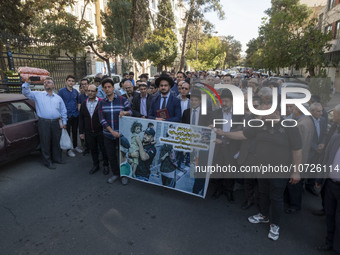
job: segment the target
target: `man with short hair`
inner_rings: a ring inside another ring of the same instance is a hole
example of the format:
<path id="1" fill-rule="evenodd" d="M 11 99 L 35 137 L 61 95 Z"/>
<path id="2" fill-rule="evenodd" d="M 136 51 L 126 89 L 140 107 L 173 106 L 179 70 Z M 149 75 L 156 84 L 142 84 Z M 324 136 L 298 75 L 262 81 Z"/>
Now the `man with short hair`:
<path id="1" fill-rule="evenodd" d="M 340 254 L 340 210 L 340 170 L 339 172 L 340 164 L 340 129 L 339 131 L 340 123 L 340 104 L 335 106 L 333 114 L 333 122 L 337 125 L 337 129 L 334 133 L 329 142 L 325 150 L 325 157 L 323 163 L 328 168 L 325 185 L 325 206 L 327 229 L 327 233 L 326 240 L 325 244 L 318 247 L 317 249 L 321 251 L 328 251 L 333 250 L 336 255 Z M 320 180 L 316 181 L 316 186 L 320 187 Z M 332 167 L 332 171 L 329 170 L 330 165 Z"/>
<path id="2" fill-rule="evenodd" d="M 190 107 L 190 98 L 189 100 L 190 94 L 189 96 L 190 90 L 190 84 L 186 82 L 184 82 L 181 84 L 180 95 L 178 95 L 179 100 L 180 98 L 181 104 L 181 116 L 183 116 L 183 112 Z"/>
<path id="3" fill-rule="evenodd" d="M 125 80 L 123 83 L 123 89 L 126 93 L 122 96 L 126 98 L 127 98 L 130 104 L 132 104 L 133 98 L 139 94 L 133 90 L 135 89 L 132 88 L 134 88 L 132 83 L 131 80 Z"/>
<path id="4" fill-rule="evenodd" d="M 135 96 L 132 102 L 132 109 L 133 115 L 131 116 L 136 117 L 147 118 L 148 112 L 149 111 L 152 100 L 152 95 L 149 95 L 147 92 L 147 85 L 145 82 L 141 82 L 139 85 L 140 90 L 140 94 Z"/>
<path id="5" fill-rule="evenodd" d="M 83 90 L 84 92 L 85 93 L 80 93 L 79 97 L 78 108 L 80 109 L 81 104 L 88 98 L 87 93 L 88 88 L 89 84 L 89 80 L 87 79 L 82 79 L 80 82 L 80 88 L 81 86 Z"/>
<path id="6" fill-rule="evenodd" d="M 177 97 L 179 95 L 180 91 L 178 89 L 178 83 L 181 81 L 185 81 L 186 77 L 185 73 L 180 71 L 178 72 L 177 73 L 176 84 L 175 82 L 171 89 Z"/>
<path id="7" fill-rule="evenodd" d="M 119 169 L 117 148 L 119 145 L 119 119 L 123 116 L 131 116 L 132 114 L 131 108 L 128 101 L 125 97 L 114 95 L 114 82 L 110 79 L 106 79 L 102 81 L 102 85 L 107 96 L 105 99 L 100 102 L 98 108 L 99 114 L 99 118 L 100 122 L 103 127 L 104 141 L 104 145 L 106 149 L 108 156 L 112 173 L 113 173 L 112 177 L 108 179 L 108 183 L 112 183 L 118 179 L 120 175 Z M 121 181 L 124 186 L 128 183 L 128 179 L 126 177 L 122 177 Z"/>
<path id="8" fill-rule="evenodd" d="M 133 86 L 135 86 L 134 73 L 135 72 L 130 72 L 129 75 L 129 79 L 132 83 Z"/>
<path id="9" fill-rule="evenodd" d="M 94 85 L 88 85 L 88 98 L 81 104 L 79 118 L 79 133 L 80 139 L 87 141 L 91 153 L 93 165 L 88 174 L 93 174 L 99 170 L 99 155 L 98 146 L 103 154 L 103 172 L 106 176 L 109 172 L 109 164 L 107 154 L 104 146 L 104 142 L 103 129 L 99 121 L 98 110 L 98 102 L 102 100 L 96 96 L 97 92 L 97 87 Z"/>
<path id="10" fill-rule="evenodd" d="M 155 82 L 159 88 L 160 94 L 154 97 L 152 101 L 150 109 L 148 114 L 148 118 L 153 119 L 159 120 L 163 120 L 175 122 L 181 122 L 181 115 L 180 100 L 171 94 L 170 91 L 171 86 L 173 86 L 174 82 L 169 76 L 160 76 Z M 165 118 L 158 115 L 159 111 L 165 113 L 167 112 L 169 116 Z"/>
<path id="11" fill-rule="evenodd" d="M 38 128 L 40 140 L 41 152 L 44 164 L 50 169 L 54 169 L 57 167 L 52 163 L 62 163 L 62 152 L 60 148 L 60 141 L 62 130 L 62 128 L 66 129 L 67 121 L 67 110 L 62 98 L 53 92 L 55 87 L 53 79 L 50 77 L 45 77 L 44 86 L 45 91 L 30 91 L 30 84 L 26 81 L 22 86 L 22 94 L 28 98 L 35 101 L 36 111 L 39 118 L 38 123 Z M 59 122 L 61 118 L 61 125 Z"/>
<path id="12" fill-rule="evenodd" d="M 78 119 L 79 113 L 78 107 L 79 99 L 79 95 L 78 91 L 73 88 L 73 87 L 75 83 L 75 77 L 72 75 L 68 75 L 66 78 L 66 87 L 60 89 L 58 94 L 63 100 L 65 104 L 67 111 L 68 118 L 67 125 L 67 131 L 71 137 L 71 131 L 72 133 L 72 138 L 73 146 L 74 150 L 78 152 L 78 153 L 82 153 L 82 151 L 78 146 L 77 148 L 78 134 L 78 125 L 79 117 Z M 72 149 L 70 149 L 66 154 L 70 157 L 75 157 L 75 155 Z"/>
<path id="13" fill-rule="evenodd" d="M 149 94 L 153 96 L 155 96 L 158 91 L 158 86 L 157 88 L 156 84 L 151 84 L 149 88 Z"/>

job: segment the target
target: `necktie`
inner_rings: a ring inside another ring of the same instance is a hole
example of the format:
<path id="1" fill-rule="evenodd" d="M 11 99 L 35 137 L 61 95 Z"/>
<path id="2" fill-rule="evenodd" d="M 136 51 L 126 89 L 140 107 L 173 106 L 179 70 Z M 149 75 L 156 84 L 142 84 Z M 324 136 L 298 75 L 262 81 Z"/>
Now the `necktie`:
<path id="1" fill-rule="evenodd" d="M 192 122 L 191 123 L 192 125 L 196 125 L 196 113 L 197 109 L 193 109 L 192 114 Z"/>
<path id="2" fill-rule="evenodd" d="M 166 108 L 166 97 L 165 96 L 161 97 L 163 98 L 162 109 Z"/>

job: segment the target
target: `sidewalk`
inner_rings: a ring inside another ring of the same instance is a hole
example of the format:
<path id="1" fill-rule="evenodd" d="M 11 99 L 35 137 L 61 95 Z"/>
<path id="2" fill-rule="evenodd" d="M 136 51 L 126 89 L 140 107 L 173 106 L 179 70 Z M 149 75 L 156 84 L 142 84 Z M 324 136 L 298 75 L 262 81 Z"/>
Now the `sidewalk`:
<path id="1" fill-rule="evenodd" d="M 332 97 L 330 101 L 327 103 L 326 110 L 330 110 L 333 109 L 336 105 L 340 104 L 340 93 L 336 93 L 331 96 Z"/>

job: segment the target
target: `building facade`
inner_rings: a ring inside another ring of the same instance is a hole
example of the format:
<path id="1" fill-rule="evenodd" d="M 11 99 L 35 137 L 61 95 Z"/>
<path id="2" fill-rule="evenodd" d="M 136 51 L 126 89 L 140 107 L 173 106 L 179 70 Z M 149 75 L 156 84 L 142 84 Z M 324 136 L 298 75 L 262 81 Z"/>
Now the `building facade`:
<path id="1" fill-rule="evenodd" d="M 328 0 L 327 5 L 320 11 L 319 16 L 319 25 L 321 30 L 326 33 L 331 32 L 332 33 L 331 48 L 326 52 L 326 56 L 329 62 L 329 66 L 327 68 L 327 74 L 332 80 L 336 92 L 340 92 L 340 0 Z"/>

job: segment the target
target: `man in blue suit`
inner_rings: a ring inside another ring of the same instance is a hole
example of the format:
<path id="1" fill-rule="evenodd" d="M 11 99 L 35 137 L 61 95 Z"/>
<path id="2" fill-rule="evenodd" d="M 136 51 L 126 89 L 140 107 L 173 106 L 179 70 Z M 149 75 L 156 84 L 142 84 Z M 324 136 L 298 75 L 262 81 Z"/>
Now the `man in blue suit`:
<path id="1" fill-rule="evenodd" d="M 155 83 L 159 89 L 160 94 L 154 97 L 152 101 L 149 111 L 148 118 L 165 121 L 163 120 L 174 122 L 181 122 L 181 105 L 180 100 L 171 94 L 170 90 L 174 83 L 174 82 L 170 77 L 166 75 L 161 75 L 155 82 Z M 167 109 L 169 114 L 169 118 L 160 118 L 157 114 L 157 110 Z"/>

